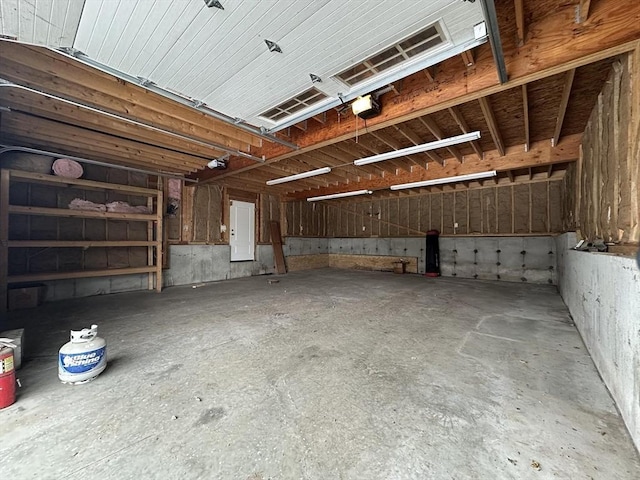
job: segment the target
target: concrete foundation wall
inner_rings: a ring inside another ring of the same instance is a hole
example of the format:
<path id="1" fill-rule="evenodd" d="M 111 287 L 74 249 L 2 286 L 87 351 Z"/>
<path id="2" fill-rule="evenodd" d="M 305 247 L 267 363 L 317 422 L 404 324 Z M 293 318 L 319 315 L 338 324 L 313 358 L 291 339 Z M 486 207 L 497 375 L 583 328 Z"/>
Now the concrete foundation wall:
<path id="1" fill-rule="evenodd" d="M 569 250 L 577 243 L 575 234 L 567 234 L 557 237 L 558 263 L 558 287 L 588 350 L 599 372 L 610 391 L 624 419 L 636 446 L 640 449 L 640 274 L 635 259 L 608 254 L 584 252 Z"/>
<path id="2" fill-rule="evenodd" d="M 556 248 L 554 236 L 526 237 L 444 237 L 440 239 L 441 272 L 443 276 L 449 276 L 518 282 L 543 283 L 556 284 Z"/>
<path id="3" fill-rule="evenodd" d="M 169 269 L 164 272 L 164 287 L 216 281 L 263 274 L 274 273 L 274 262 L 272 245 L 256 245 L 256 261 L 236 262 L 230 262 L 230 245 L 170 245 Z"/>
<path id="4" fill-rule="evenodd" d="M 440 237 L 441 272 L 443 276 L 537 283 L 556 283 L 556 246 L 554 237 L 545 236 L 525 237 Z M 335 238 L 329 239 L 294 237 L 287 237 L 284 251 L 286 257 L 319 253 L 350 255 L 385 255 L 399 257 L 418 257 L 418 273 L 425 273 L 425 239 L 417 237 L 394 238 Z"/>
<path id="5" fill-rule="evenodd" d="M 163 287 L 215 281 L 271 273 L 275 272 L 272 245 L 256 245 L 256 261 L 236 262 L 230 262 L 230 247 L 226 245 L 170 245 L 169 250 L 169 262 L 170 268 L 163 272 Z M 145 274 L 108 277 L 87 278 L 49 282 L 45 282 L 44 302 L 74 298 L 142 290 L 147 290 L 148 276 Z"/>

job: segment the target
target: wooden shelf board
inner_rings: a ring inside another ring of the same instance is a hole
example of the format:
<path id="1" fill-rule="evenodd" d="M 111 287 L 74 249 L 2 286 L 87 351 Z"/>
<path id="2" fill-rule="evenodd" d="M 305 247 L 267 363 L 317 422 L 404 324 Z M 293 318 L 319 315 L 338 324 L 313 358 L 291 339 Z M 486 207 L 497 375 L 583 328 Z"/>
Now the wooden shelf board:
<path id="1" fill-rule="evenodd" d="M 8 283 L 13 283 L 54 280 L 65 279 L 85 278 L 111 276 L 147 273 L 152 273 L 157 270 L 157 266 L 147 266 L 143 267 L 135 267 L 99 270 L 72 271 L 62 272 L 50 272 L 15 275 L 8 277 Z"/>
<path id="2" fill-rule="evenodd" d="M 59 240 L 8 240 L 8 247 L 16 247 L 27 248 L 36 247 L 47 248 L 70 247 L 82 247 L 84 248 L 91 247 L 157 247 L 161 244 L 156 241 L 131 241 L 127 240 L 119 241 L 87 241 L 75 240 L 71 241 Z"/>
<path id="3" fill-rule="evenodd" d="M 158 190 L 141 187 L 79 179 L 74 179 L 44 174 L 15 170 L 9 170 L 11 180 L 33 183 L 38 183 L 50 185 L 65 186 L 73 188 L 97 190 L 108 190 L 144 196 L 154 196 L 158 195 Z"/>
<path id="4" fill-rule="evenodd" d="M 151 214 L 128 213 L 106 212 L 102 212 L 42 207 L 24 206 L 10 205 L 8 210 L 10 214 L 35 215 L 47 216 L 66 217 L 93 218 L 112 219 L 116 220 L 147 221 L 157 221 L 157 214 Z"/>

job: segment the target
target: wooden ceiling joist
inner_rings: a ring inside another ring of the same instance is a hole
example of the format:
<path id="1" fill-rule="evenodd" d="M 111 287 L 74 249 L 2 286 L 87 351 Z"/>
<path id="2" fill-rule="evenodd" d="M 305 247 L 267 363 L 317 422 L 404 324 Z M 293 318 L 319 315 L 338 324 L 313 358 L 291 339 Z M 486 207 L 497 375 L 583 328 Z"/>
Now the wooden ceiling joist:
<path id="1" fill-rule="evenodd" d="M 457 107 L 449 107 L 448 111 L 463 133 L 470 133 L 471 131 L 466 121 L 460 112 Z M 483 157 L 483 152 L 478 142 L 474 140 L 470 142 L 471 145 L 474 151 L 478 156 L 481 160 Z"/>
<path id="2" fill-rule="evenodd" d="M 394 126 L 395 130 L 406 138 L 415 146 L 425 143 L 419 135 L 406 124 L 400 124 Z M 425 155 L 429 159 L 441 163 L 442 159 L 434 152 L 428 151 L 418 155 L 424 159 Z M 418 166 L 422 166 L 422 164 L 417 164 Z"/>
<path id="3" fill-rule="evenodd" d="M 572 135 L 566 137 L 561 145 L 552 148 L 549 141 L 532 142 L 530 152 L 524 152 L 521 145 L 507 148 L 505 155 L 501 155 L 497 150 L 487 151 L 483 160 L 476 162 L 450 162 L 442 166 L 432 162 L 428 169 L 417 169 L 411 173 L 400 172 L 395 176 L 387 178 L 381 177 L 371 179 L 350 184 L 349 188 L 353 190 L 367 189 L 372 190 L 386 189 L 392 185 L 481 172 L 492 170 L 502 171 L 515 170 L 532 166 L 547 166 L 552 163 L 564 163 L 578 159 L 581 135 Z M 323 189 L 317 194 L 322 195 L 344 191 L 345 185 Z M 290 199 L 306 198 L 303 194 L 289 194 Z"/>
<path id="4" fill-rule="evenodd" d="M 566 111 L 571 93 L 573 82 L 575 75 L 575 68 L 565 73 L 564 83 L 561 101 L 558 112 L 554 134 L 552 140 L 552 145 L 556 146 L 559 142 Z"/>
<path id="5" fill-rule="evenodd" d="M 526 84 L 521 87 L 522 89 L 523 111 L 524 133 L 525 140 L 524 147 L 525 152 L 529 150 L 530 146 L 530 132 L 529 105 L 527 85 Z"/>
<path id="6" fill-rule="evenodd" d="M 438 125 L 433 119 L 427 116 L 417 118 L 434 136 L 437 140 L 441 140 L 446 137 L 443 133 L 441 129 Z M 454 145 L 446 148 L 459 162 L 463 161 L 462 153 L 457 149 Z"/>
<path id="7" fill-rule="evenodd" d="M 525 42 L 526 30 L 524 16 L 524 0 L 514 0 L 515 8 L 515 17 L 517 32 L 517 43 L 518 47 L 523 46 Z"/>
<path id="8" fill-rule="evenodd" d="M 504 156 L 505 152 L 505 148 L 501 133 L 488 97 L 482 97 L 478 99 L 482 112 L 494 143 L 500 155 Z"/>
<path id="9" fill-rule="evenodd" d="M 588 19 L 589 15 L 591 0 L 581 0 L 577 6 L 577 13 L 576 15 L 577 19 L 577 23 L 584 23 Z"/>
<path id="10" fill-rule="evenodd" d="M 380 130 L 375 132 L 370 133 L 370 135 L 394 150 L 401 150 L 407 146 L 403 145 L 390 135 L 390 134 L 383 130 Z M 420 162 L 412 156 L 405 156 L 397 158 L 408 160 L 409 164 L 400 160 L 392 161 L 397 167 L 406 171 L 410 171 L 411 165 L 421 166 Z M 387 153 L 376 149 L 372 149 L 372 154 Z"/>
<path id="11" fill-rule="evenodd" d="M 472 50 L 467 50 L 462 52 L 461 56 L 465 65 L 467 68 L 471 67 L 475 65 L 475 61 L 474 57 L 473 52 Z"/>

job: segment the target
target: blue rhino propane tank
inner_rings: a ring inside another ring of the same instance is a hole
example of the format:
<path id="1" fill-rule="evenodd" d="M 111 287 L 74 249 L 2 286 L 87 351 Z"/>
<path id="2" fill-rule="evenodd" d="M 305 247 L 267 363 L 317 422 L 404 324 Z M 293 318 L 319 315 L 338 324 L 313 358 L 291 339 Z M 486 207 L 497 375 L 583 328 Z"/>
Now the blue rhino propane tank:
<path id="1" fill-rule="evenodd" d="M 79 331 L 70 330 L 70 341 L 61 347 L 59 352 L 58 373 L 60 379 L 63 383 L 74 384 L 79 384 L 92 380 L 100 374 L 106 367 L 107 362 L 106 353 L 106 341 L 102 338 L 97 336 L 98 325 L 92 325 L 91 328 L 86 328 Z"/>

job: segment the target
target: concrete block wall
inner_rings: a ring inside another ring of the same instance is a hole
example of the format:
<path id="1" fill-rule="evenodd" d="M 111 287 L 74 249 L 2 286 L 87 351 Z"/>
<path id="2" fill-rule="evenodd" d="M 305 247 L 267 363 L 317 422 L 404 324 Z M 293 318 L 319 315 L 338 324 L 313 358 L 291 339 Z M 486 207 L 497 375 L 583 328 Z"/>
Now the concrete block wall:
<path id="1" fill-rule="evenodd" d="M 440 237 L 441 272 L 443 276 L 450 276 L 519 282 L 544 283 L 556 284 L 556 245 L 553 237 L 545 236 L 531 237 Z M 425 239 L 420 237 L 362 238 L 335 238 L 327 239 L 296 237 L 287 237 L 284 248 L 285 256 L 298 255 L 307 255 L 315 253 L 404 256 L 418 258 L 418 273 L 425 273 Z"/>
<path id="2" fill-rule="evenodd" d="M 443 276 L 451 276 L 515 282 L 546 283 L 555 284 L 557 280 L 556 269 L 556 245 L 554 237 L 546 236 L 528 236 L 524 237 L 440 237 L 441 272 Z"/>
<path id="3" fill-rule="evenodd" d="M 607 386 L 619 409 L 636 446 L 640 450 L 640 270 L 634 258 L 617 256 L 612 254 L 574 251 L 570 249 L 578 242 L 574 233 L 560 235 L 556 240 L 558 255 L 558 289 L 602 378 Z"/>

